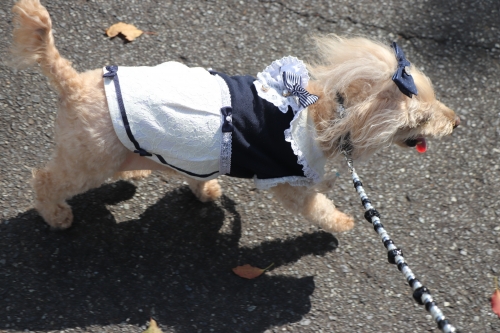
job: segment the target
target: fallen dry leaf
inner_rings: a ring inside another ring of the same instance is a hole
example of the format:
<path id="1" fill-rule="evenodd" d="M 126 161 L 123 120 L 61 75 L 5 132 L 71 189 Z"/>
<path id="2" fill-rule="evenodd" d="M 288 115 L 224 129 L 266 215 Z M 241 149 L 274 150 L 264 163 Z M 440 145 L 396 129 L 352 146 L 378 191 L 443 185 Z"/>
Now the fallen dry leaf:
<path id="1" fill-rule="evenodd" d="M 151 318 L 150 321 L 148 329 L 143 332 L 144 333 L 162 333 L 161 329 L 158 326 L 155 320 Z"/>
<path id="2" fill-rule="evenodd" d="M 254 267 L 248 264 L 242 266 L 238 266 L 232 269 L 235 274 L 243 278 L 249 279 L 253 279 L 261 275 L 267 270 L 274 265 L 274 263 L 263 269 L 256 267 Z"/>
<path id="3" fill-rule="evenodd" d="M 498 280 L 496 276 L 495 278 L 495 291 L 492 296 L 491 299 L 491 305 L 492 309 L 495 314 L 500 317 L 500 290 L 498 286 Z"/>
<path id="4" fill-rule="evenodd" d="M 132 41 L 138 37 L 143 34 L 143 31 L 138 29 L 134 26 L 130 24 L 122 23 L 124 22 L 120 22 L 113 25 L 106 30 L 106 34 L 110 37 L 114 37 L 121 33 L 128 41 Z"/>

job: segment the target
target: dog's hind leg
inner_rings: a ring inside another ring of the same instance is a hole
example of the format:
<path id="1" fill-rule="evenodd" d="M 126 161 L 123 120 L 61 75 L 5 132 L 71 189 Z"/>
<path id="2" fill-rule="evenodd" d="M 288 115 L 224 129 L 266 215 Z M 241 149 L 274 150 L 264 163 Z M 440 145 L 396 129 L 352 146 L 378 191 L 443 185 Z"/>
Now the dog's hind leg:
<path id="1" fill-rule="evenodd" d="M 206 202 L 213 201 L 220 197 L 222 193 L 222 191 L 217 179 L 213 179 L 208 181 L 202 181 L 196 180 L 192 178 L 186 178 L 189 187 L 195 196 L 202 202 Z"/>
<path id="2" fill-rule="evenodd" d="M 76 149 L 72 152 L 75 147 L 59 146 L 56 151 L 52 159 L 43 168 L 34 170 L 33 173 L 32 185 L 35 193 L 35 207 L 40 214 L 49 225 L 56 229 L 64 229 L 71 226 L 73 219 L 71 208 L 66 202 L 67 199 L 91 189 L 99 186 L 117 170 L 121 162 L 118 157 L 111 158 L 93 157 L 81 152 L 81 149 Z M 79 155 L 76 151 L 80 151 Z"/>
<path id="3" fill-rule="evenodd" d="M 48 224 L 52 227 L 58 229 L 64 229 L 69 227 L 73 220 L 73 215 L 70 207 L 66 202 L 67 196 L 64 192 L 64 186 L 60 183 L 63 177 L 59 176 L 60 171 L 56 163 L 49 162 L 44 168 L 33 170 L 33 176 L 32 183 L 35 194 L 35 208 Z M 75 186 L 69 186 L 73 188 L 77 186 Z"/>
<path id="4" fill-rule="evenodd" d="M 325 230 L 331 232 L 340 232 L 347 231 L 353 228 L 354 224 L 354 220 L 349 216 L 336 209 L 332 201 L 322 194 L 310 191 L 305 187 L 295 187 L 288 184 L 281 184 L 270 189 L 279 201 L 289 210 L 293 213 L 299 213 L 303 216 L 310 222 L 319 226 Z"/>

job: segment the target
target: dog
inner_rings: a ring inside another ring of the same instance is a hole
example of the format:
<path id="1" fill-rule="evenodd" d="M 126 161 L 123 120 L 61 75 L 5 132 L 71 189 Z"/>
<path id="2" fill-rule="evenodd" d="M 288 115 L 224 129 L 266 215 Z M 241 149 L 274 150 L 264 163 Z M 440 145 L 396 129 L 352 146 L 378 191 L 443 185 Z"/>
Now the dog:
<path id="1" fill-rule="evenodd" d="M 407 61 L 402 50 L 394 43 L 392 48 L 375 41 L 359 37 L 345 38 L 333 35 L 315 37 L 314 55 L 317 60 L 307 65 L 292 56 L 275 61 L 255 78 L 250 76 L 232 76 L 201 68 L 190 68 L 178 62 L 168 62 L 155 67 L 127 67 L 109 66 L 79 74 L 55 47 L 50 16 L 39 0 L 22 0 L 13 6 L 14 22 L 12 53 L 16 64 L 22 68 L 38 64 L 60 97 L 55 127 L 55 150 L 50 161 L 42 168 L 33 171 L 32 185 L 35 193 L 35 208 L 51 227 L 61 229 L 70 227 L 73 220 L 72 209 L 65 201 L 78 194 L 99 186 L 110 177 L 130 178 L 147 176 L 153 169 L 184 177 L 195 196 L 203 202 L 215 200 L 222 194 L 216 178 L 221 175 L 254 179 L 257 188 L 269 189 L 287 210 L 330 232 L 343 232 L 353 228 L 353 218 L 337 210 L 331 200 L 317 190 L 329 180 L 324 174 L 325 162 L 341 158 L 347 152 L 353 160 L 365 160 L 383 147 L 392 143 L 425 151 L 427 138 L 438 138 L 451 134 L 461 120 L 452 110 L 436 99 L 431 82 L 422 72 Z"/>

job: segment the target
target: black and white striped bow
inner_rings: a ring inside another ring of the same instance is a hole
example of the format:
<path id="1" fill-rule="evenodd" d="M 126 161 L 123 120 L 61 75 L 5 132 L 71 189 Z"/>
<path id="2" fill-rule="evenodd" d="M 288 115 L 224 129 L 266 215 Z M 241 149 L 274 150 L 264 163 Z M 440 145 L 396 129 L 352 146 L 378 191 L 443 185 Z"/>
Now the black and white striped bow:
<path id="1" fill-rule="evenodd" d="M 287 72 L 283 72 L 283 80 L 284 86 L 290 94 L 298 97 L 300 103 L 304 108 L 318 101 L 319 97 L 315 95 L 311 94 L 305 89 L 301 85 L 301 77 L 294 73 Z"/>

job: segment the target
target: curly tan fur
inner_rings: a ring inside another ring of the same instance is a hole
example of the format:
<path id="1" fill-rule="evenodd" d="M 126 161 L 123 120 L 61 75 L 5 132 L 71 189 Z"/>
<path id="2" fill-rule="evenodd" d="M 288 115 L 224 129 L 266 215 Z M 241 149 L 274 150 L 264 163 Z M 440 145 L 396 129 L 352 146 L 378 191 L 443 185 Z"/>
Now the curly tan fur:
<path id="1" fill-rule="evenodd" d="M 419 136 L 440 137 L 451 133 L 457 121 L 455 113 L 436 100 L 430 80 L 420 71 L 412 65 L 411 69 L 419 94 L 411 99 L 401 93 L 391 78 L 397 67 L 397 62 L 392 49 L 386 45 L 363 38 L 343 38 L 333 35 L 315 38 L 320 62 L 307 67 L 315 80 L 311 82 L 309 90 L 321 96 L 320 101 L 309 108 L 316 112 L 316 120 L 320 133 L 318 139 L 331 158 L 340 154 L 338 142 L 346 133 L 350 134 L 354 159 L 366 159 L 382 147 L 395 143 L 402 145 L 406 139 Z M 336 98 L 338 92 L 345 98 L 346 117 L 339 119 L 336 114 L 337 105 Z"/>
<path id="2" fill-rule="evenodd" d="M 170 175 L 179 175 L 174 170 L 138 156 L 122 145 L 114 131 L 108 110 L 104 89 L 101 69 L 79 73 L 72 68 L 69 61 L 61 57 L 54 43 L 50 16 L 38 0 L 21 0 L 13 7 L 14 25 L 12 52 L 16 64 L 21 68 L 38 64 L 60 96 L 59 108 L 55 126 L 55 150 L 50 161 L 42 168 L 34 171 L 32 183 L 35 191 L 35 207 L 48 224 L 55 228 L 68 228 L 74 218 L 66 200 L 77 194 L 99 186 L 109 177 L 133 178 L 146 176 L 153 170 L 160 170 Z M 436 100 L 430 80 L 415 68 L 411 68 L 420 95 L 410 99 L 401 93 L 391 79 L 397 65 L 393 52 L 388 46 L 363 38 L 346 39 L 335 35 L 316 38 L 318 62 L 308 66 L 313 78 L 308 87 L 309 91 L 321 97 L 318 103 L 309 106 L 318 134 L 318 139 L 326 157 L 335 158 L 339 153 L 339 141 L 349 132 L 353 147 L 353 158 L 358 159 L 367 158 L 384 146 L 394 142 L 404 147 L 406 139 L 426 136 L 437 137 L 450 134 L 459 121 L 452 110 Z M 352 218 L 337 210 L 329 199 L 312 189 L 281 184 L 271 190 L 289 211 L 301 214 L 309 221 L 318 225 L 328 231 L 339 232 L 351 229 L 354 223 Z M 217 180 L 203 181 L 187 179 L 190 189 L 202 202 L 215 200 L 222 194 Z M 345 98 L 346 116 L 341 120 L 337 115 L 337 92 Z"/>

